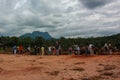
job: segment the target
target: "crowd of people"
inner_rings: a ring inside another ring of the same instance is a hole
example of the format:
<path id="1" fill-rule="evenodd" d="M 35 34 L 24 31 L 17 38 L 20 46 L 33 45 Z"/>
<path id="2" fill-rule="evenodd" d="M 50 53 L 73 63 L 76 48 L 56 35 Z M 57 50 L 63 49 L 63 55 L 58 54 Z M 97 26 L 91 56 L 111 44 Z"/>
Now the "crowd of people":
<path id="1" fill-rule="evenodd" d="M 60 55 L 61 53 L 65 53 L 65 51 L 62 51 L 62 50 L 61 46 L 59 42 L 56 42 L 54 46 L 50 46 L 47 48 L 43 46 L 40 47 L 35 45 L 36 46 L 32 47 L 28 46 L 26 49 L 21 45 L 18 46 L 14 45 L 12 49 L 13 54 L 28 54 L 39 55 L 43 55 L 41 56 L 46 55 Z M 117 48 L 112 46 L 109 42 L 109 44 L 105 43 L 102 48 L 98 48 L 96 47 L 92 44 L 86 45 L 88 46 L 81 47 L 78 45 L 74 45 L 70 46 L 66 52 L 66 54 L 72 55 L 73 54 L 77 55 L 84 54 L 88 55 L 101 54 L 113 54 L 113 51 L 117 51 Z M 3 49 L 4 49 L 5 51 L 6 47 L 5 45 Z"/>
<path id="2" fill-rule="evenodd" d="M 21 54 L 23 53 L 23 46 L 22 45 L 18 46 L 14 45 L 13 48 L 13 53 L 16 54 L 18 53 Z"/>
<path id="3" fill-rule="evenodd" d="M 61 51 L 61 47 L 59 43 L 57 41 L 56 44 L 54 46 L 50 46 L 46 49 L 44 46 L 40 47 L 35 45 L 32 49 L 29 45 L 26 49 L 23 50 L 23 46 L 22 45 L 18 46 L 14 45 L 12 49 L 14 55 L 15 54 L 29 54 L 38 55 L 42 55 L 42 56 L 46 54 L 49 55 L 60 55 Z"/>
<path id="4" fill-rule="evenodd" d="M 108 45 L 106 42 L 104 46 L 100 48 L 96 47 L 92 44 L 86 45 L 88 46 L 82 47 L 81 48 L 77 45 L 72 46 L 74 47 L 69 47 L 68 52 L 70 54 L 74 53 L 74 54 L 78 55 L 83 54 L 89 55 L 100 54 L 112 54 L 116 51 L 117 53 L 118 49 L 115 47 L 114 47 L 109 43 Z"/>

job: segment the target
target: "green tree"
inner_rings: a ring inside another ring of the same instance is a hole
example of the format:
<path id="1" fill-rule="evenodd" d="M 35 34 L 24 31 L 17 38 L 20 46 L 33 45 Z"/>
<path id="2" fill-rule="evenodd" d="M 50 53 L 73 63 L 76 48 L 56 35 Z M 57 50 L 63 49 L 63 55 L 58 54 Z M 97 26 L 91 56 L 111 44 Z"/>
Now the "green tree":
<path id="1" fill-rule="evenodd" d="M 36 37 L 34 41 L 34 45 L 42 47 L 43 46 L 45 46 L 44 42 L 45 44 L 45 42 L 44 38 L 40 37 Z"/>

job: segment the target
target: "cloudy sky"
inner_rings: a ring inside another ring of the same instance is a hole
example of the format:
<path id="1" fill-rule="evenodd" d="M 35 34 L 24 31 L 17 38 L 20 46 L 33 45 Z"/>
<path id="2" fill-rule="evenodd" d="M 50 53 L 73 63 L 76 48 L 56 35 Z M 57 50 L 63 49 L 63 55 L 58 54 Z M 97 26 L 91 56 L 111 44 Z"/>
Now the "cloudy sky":
<path id="1" fill-rule="evenodd" d="M 51 36 L 56 37 L 81 37 L 102 36 L 115 34 L 120 33 L 120 0 L 0 0 L 0 35 L 9 36 L 19 36 L 26 33 L 30 33 L 34 31 L 49 32 Z"/>

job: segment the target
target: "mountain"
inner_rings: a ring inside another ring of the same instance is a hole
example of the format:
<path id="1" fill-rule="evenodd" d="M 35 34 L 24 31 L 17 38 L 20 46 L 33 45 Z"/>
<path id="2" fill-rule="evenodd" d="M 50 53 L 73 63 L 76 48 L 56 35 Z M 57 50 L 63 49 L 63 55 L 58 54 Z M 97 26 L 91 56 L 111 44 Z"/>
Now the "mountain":
<path id="1" fill-rule="evenodd" d="M 21 38 L 25 37 L 29 37 L 35 39 L 37 37 L 42 37 L 46 40 L 52 39 L 52 35 L 51 37 L 48 32 L 45 32 L 35 31 L 31 33 L 27 33 L 25 34 L 20 36 Z"/>

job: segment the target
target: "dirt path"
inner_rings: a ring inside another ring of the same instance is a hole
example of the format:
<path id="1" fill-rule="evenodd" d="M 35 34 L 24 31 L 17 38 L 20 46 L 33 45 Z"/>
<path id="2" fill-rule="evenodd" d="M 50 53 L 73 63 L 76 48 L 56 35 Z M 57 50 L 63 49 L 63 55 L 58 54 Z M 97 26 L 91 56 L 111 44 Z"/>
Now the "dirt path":
<path id="1" fill-rule="evenodd" d="M 43 56 L 19 55 L 14 55 L 0 54 L 0 80 L 120 80 L 120 55 L 116 55 L 96 56 L 45 56 L 41 57 Z"/>

